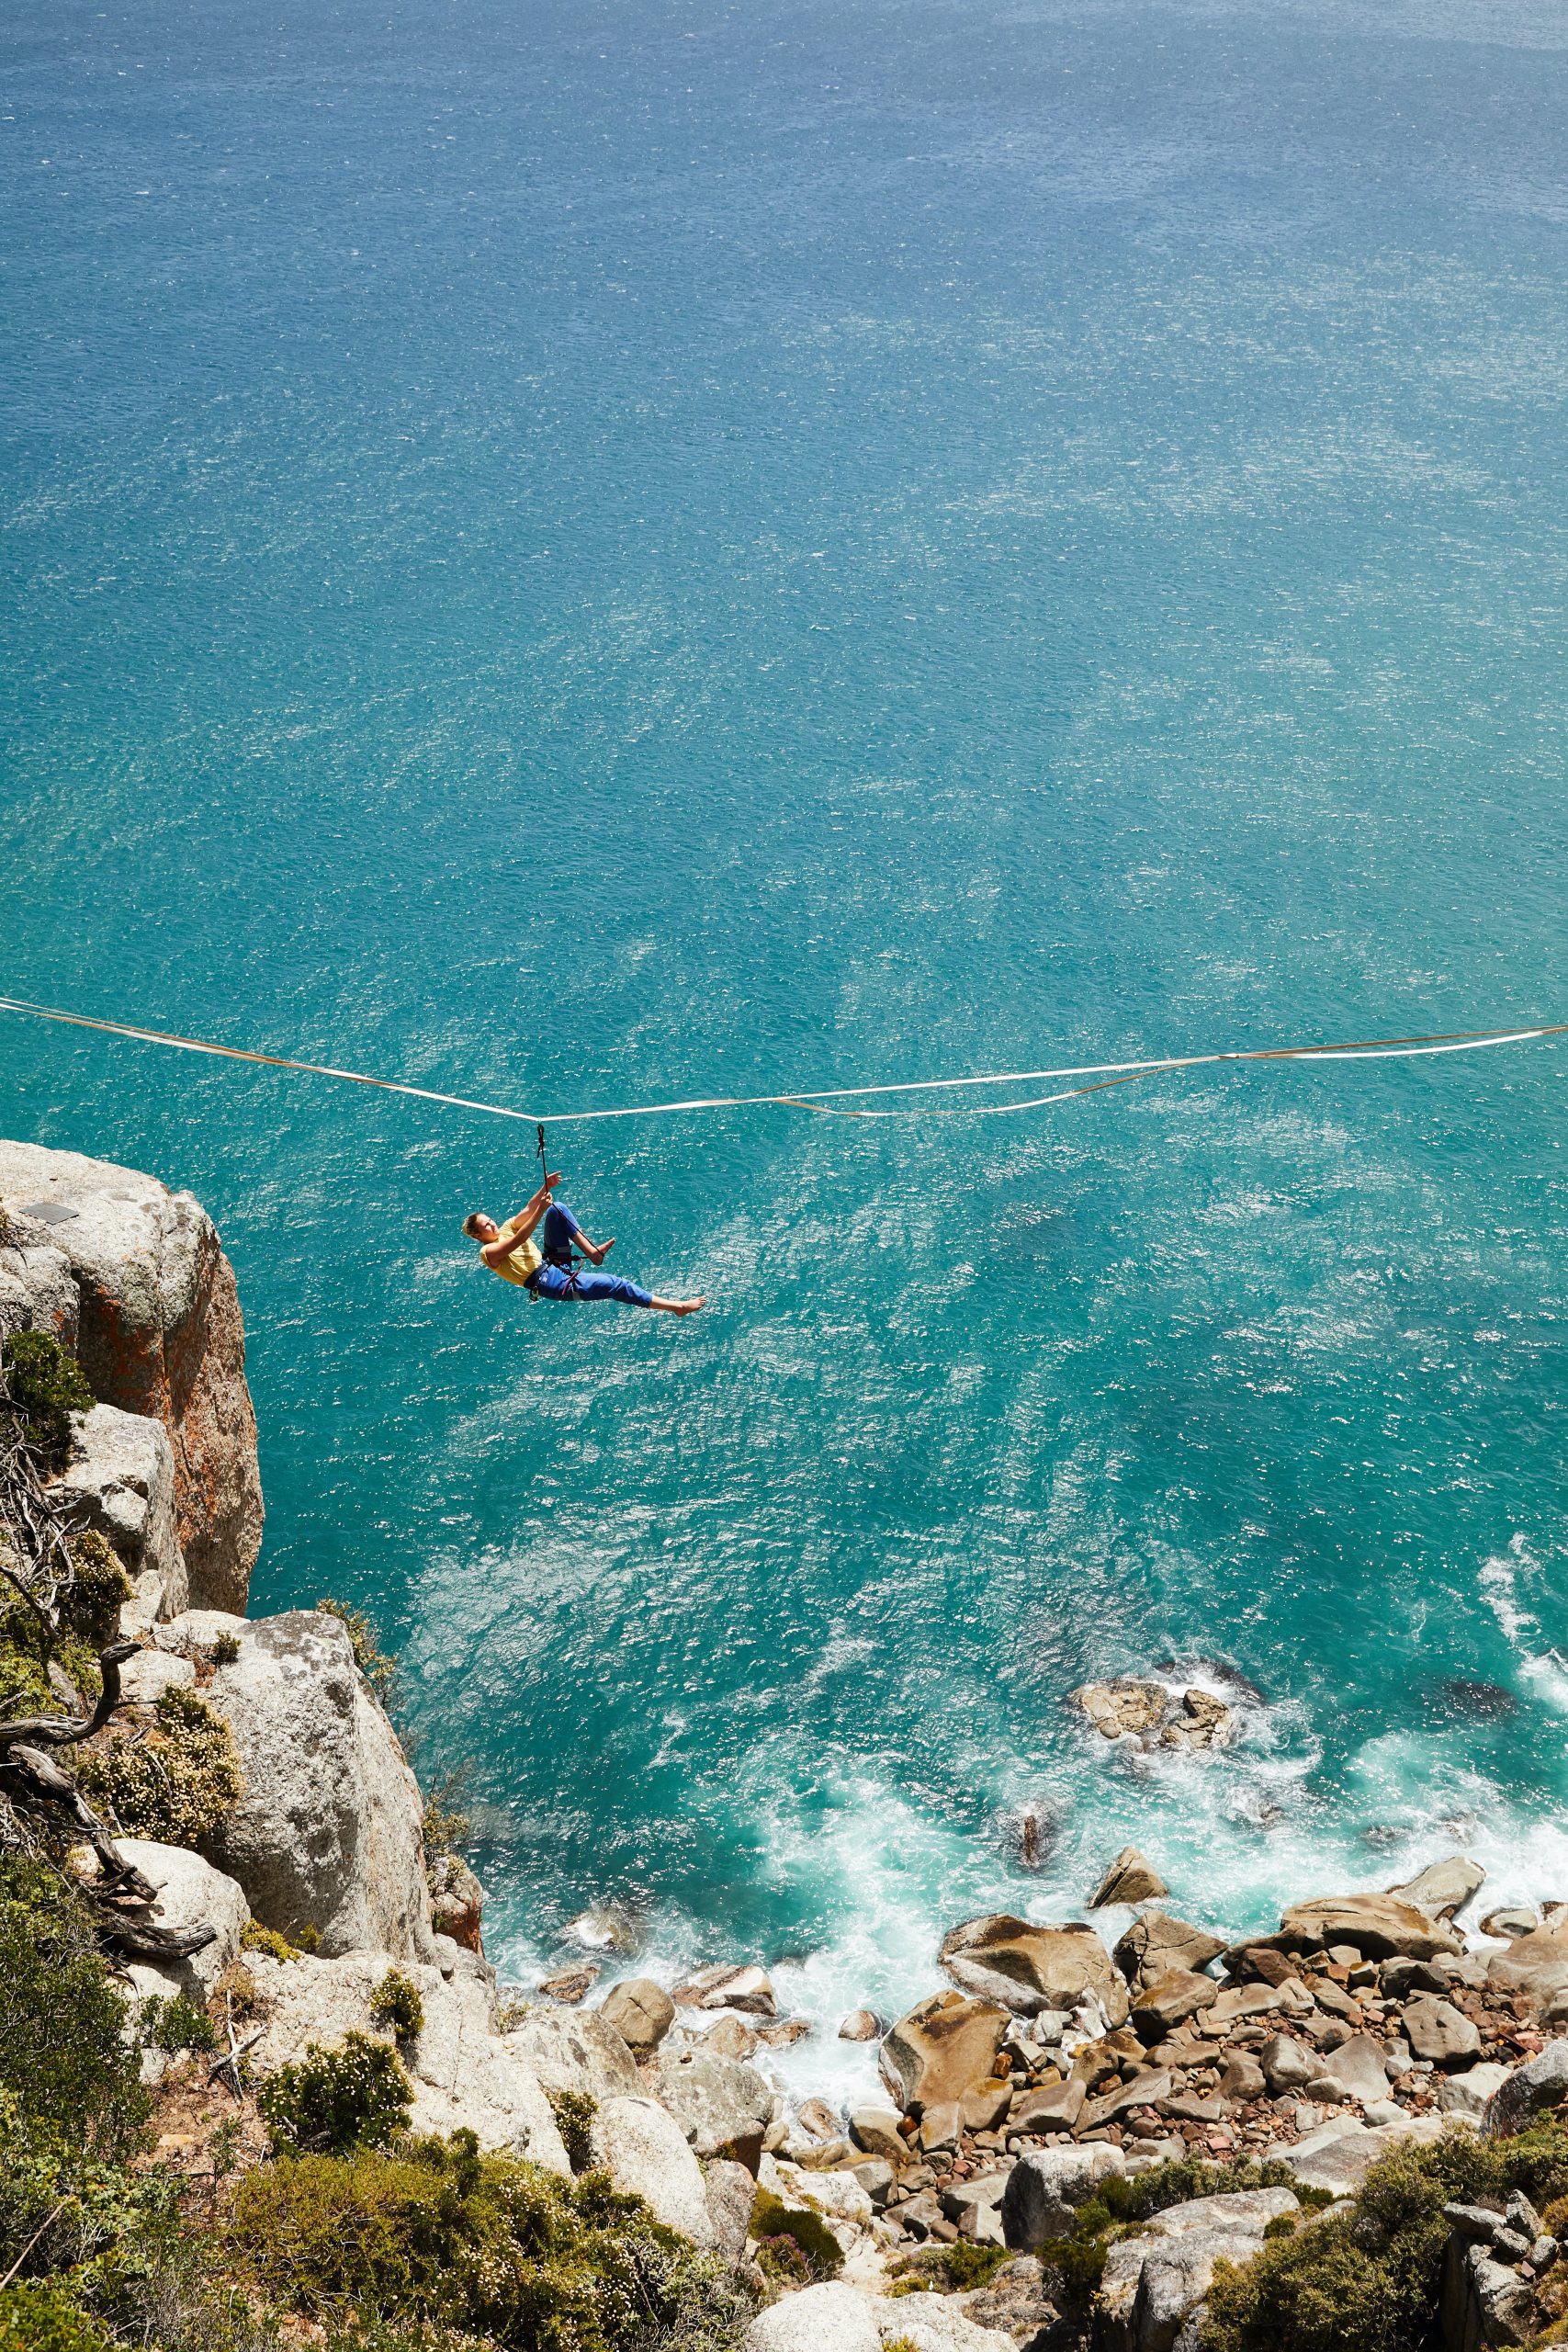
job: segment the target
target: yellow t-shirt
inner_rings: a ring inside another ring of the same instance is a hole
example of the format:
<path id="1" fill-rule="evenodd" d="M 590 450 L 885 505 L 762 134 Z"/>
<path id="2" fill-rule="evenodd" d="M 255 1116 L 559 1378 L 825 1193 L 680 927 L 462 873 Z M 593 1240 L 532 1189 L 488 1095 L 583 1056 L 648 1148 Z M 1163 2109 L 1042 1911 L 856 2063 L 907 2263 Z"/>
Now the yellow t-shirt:
<path id="1" fill-rule="evenodd" d="M 543 1262 L 541 1252 L 531 1237 L 520 1243 L 514 1251 L 498 1263 L 486 1260 L 491 1271 L 508 1282 L 524 1286 Z M 520 1215 L 499 1227 L 499 1236 L 503 1239 L 511 1237 L 523 1219 Z M 481 1253 L 485 1245 L 480 1244 Z"/>

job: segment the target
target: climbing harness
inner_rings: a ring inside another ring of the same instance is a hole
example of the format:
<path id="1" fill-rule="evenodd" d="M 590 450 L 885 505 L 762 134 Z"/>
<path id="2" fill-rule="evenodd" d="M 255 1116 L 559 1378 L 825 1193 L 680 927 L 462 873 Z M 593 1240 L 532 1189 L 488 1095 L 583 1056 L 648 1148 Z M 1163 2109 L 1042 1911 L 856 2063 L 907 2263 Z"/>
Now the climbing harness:
<path id="1" fill-rule="evenodd" d="M 870 1084 L 807 1092 L 682 1099 L 618 1107 L 570 1110 L 551 1114 L 556 1124 L 640 1118 L 685 1113 L 779 1106 L 862 1119 L 907 1116 L 906 1110 L 856 1108 L 859 1100 L 1080 1079 L 1093 1081 L 1027 1099 L 997 1103 L 931 1103 L 908 1107 L 919 1116 L 994 1116 L 1033 1110 L 1156 1075 L 1224 1064 L 1283 1061 L 1371 1060 L 1473 1051 L 1568 1035 L 1568 1023 L 1332 1044 L 1224 1050 L 1156 1059 Z M 0 1011 L 77 1026 L 150 1044 L 356 1083 L 451 1107 L 536 1124 L 542 1164 L 545 1151 L 545 1127 L 532 1113 L 337 1068 L 185 1036 L 0 996 Z"/>

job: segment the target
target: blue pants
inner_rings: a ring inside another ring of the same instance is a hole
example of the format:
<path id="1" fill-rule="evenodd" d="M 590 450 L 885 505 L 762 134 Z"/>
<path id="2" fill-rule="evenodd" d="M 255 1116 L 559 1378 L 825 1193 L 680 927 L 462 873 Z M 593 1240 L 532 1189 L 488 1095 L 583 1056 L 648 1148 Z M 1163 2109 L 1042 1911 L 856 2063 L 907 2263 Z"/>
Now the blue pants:
<path id="1" fill-rule="evenodd" d="M 649 1294 L 631 1281 L 590 1268 L 572 1270 L 567 1265 L 549 1262 L 552 1259 L 566 1259 L 572 1240 L 581 1238 L 581 1229 L 568 1207 L 553 1201 L 546 1212 L 539 1233 L 539 1244 L 547 1262 L 540 1268 L 531 1286 L 536 1295 L 552 1300 L 588 1303 L 609 1300 L 647 1308 L 652 1305 Z"/>

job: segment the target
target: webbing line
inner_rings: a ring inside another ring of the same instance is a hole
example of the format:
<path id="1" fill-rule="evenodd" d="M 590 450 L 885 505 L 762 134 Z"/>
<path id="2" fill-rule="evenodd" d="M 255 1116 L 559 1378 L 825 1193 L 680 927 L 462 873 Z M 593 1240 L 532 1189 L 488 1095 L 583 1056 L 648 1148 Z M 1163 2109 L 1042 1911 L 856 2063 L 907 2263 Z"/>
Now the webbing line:
<path id="1" fill-rule="evenodd" d="M 915 1115 L 998 1115 L 1040 1108 L 1152 1075 L 1223 1064 L 1289 1060 L 1353 1060 L 1402 1057 L 1473 1050 L 1568 1035 L 1568 1023 L 1343 1043 L 1229 1050 L 1133 1062 L 1068 1067 L 736 1098 L 692 1098 L 613 1108 L 569 1111 L 546 1115 L 551 1125 L 775 1105 L 861 1118 L 908 1116 L 904 1112 L 851 1109 L 852 1098 L 916 1094 L 1083 1077 L 1095 1082 L 1025 1100 L 997 1104 L 910 1106 Z M 185 1036 L 0 996 L 0 1010 L 151 1044 L 351 1082 L 454 1107 L 537 1125 L 538 1114 L 343 1069 Z"/>

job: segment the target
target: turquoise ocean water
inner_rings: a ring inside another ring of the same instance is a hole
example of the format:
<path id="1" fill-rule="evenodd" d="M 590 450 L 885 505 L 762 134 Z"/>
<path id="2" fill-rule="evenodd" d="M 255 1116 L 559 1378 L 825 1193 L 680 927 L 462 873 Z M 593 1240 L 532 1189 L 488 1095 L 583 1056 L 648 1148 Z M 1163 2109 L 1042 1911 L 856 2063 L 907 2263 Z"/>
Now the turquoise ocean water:
<path id="1" fill-rule="evenodd" d="M 708 0 L 60 5 L 4 19 L 0 989 L 545 1110 L 1568 1016 L 1562 898 L 1568 345 L 1568 30 L 1546 0 L 1114 6 L 1113 0 Z M 814 2016 L 929 1990 L 938 1928 L 982 1906 L 1074 1915 L 1108 1852 L 1136 1837 L 1199 1915 L 1253 1925 L 1282 1896 L 1467 1847 L 1509 1892 L 1568 1894 L 1560 1452 L 1565 1376 L 1562 1049 L 1163 1080 L 1013 1120 L 830 1121 L 782 1111 L 556 1131 L 571 1200 L 630 1272 L 712 1294 L 695 1322 L 538 1308 L 477 1272 L 457 1223 L 529 1191 L 531 1134 L 501 1122 L 3 1020 L 0 1126 L 152 1169 L 209 1204 L 241 1272 L 270 1518 L 253 1605 L 352 1600 L 400 1651 L 423 1766 L 469 1760 L 494 1952 L 525 1977 L 586 1901 L 635 1907 L 653 1965 L 755 1951 Z M 1225 1759 L 1134 1770 L 1076 1730 L 1062 1699 L 1085 1676 L 1196 1657 L 1247 1679 L 1247 1741 Z M 1022 1870 L 1008 1826 L 1029 1804 L 1051 1824 L 1045 1868 Z"/>

